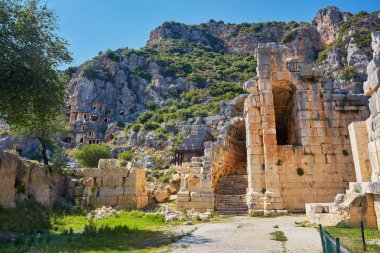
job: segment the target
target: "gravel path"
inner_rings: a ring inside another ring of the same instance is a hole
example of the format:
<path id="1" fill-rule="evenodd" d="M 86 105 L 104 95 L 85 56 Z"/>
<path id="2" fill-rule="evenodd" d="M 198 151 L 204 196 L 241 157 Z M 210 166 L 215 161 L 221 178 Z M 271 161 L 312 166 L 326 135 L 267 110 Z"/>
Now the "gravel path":
<path id="1" fill-rule="evenodd" d="M 313 228 L 295 226 L 295 222 L 302 222 L 306 218 L 302 216 L 284 216 L 273 218 L 255 218 L 244 216 L 237 216 L 220 223 L 208 223 L 196 225 L 197 229 L 194 232 L 178 241 L 172 245 L 172 253 L 209 253 L 213 252 L 222 253 L 231 253 L 235 252 L 242 253 L 270 253 L 274 252 L 309 253 L 317 253 L 322 252 L 321 244 L 319 234 L 317 230 Z M 275 241 L 270 239 L 270 233 L 278 230 L 282 231 L 288 239 L 286 242 Z M 277 224 L 279 228 L 275 228 Z"/>

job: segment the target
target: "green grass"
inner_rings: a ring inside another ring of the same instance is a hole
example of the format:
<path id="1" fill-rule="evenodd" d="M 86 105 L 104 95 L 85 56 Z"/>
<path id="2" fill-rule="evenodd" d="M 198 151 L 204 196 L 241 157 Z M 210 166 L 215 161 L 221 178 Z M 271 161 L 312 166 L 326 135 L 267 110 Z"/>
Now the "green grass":
<path id="1" fill-rule="evenodd" d="M 350 250 L 354 253 L 362 252 L 361 229 L 357 227 L 343 226 L 338 226 L 336 227 L 325 227 L 324 229 L 332 235 L 332 236 L 340 238 L 341 245 Z M 365 235 L 367 247 L 367 252 L 373 253 L 376 252 L 380 252 L 380 231 L 375 229 L 371 229 L 365 228 Z"/>
<path id="2" fill-rule="evenodd" d="M 279 230 L 276 231 L 271 233 L 270 232 L 271 238 L 269 239 L 282 242 L 286 242 L 287 241 L 287 237 L 285 236 L 284 232 L 283 232 Z"/>
<path id="3" fill-rule="evenodd" d="M 163 217 L 155 214 L 148 214 L 138 211 L 130 211 L 95 221 L 90 221 L 83 215 L 75 215 L 53 216 L 50 219 L 50 225 L 47 231 L 39 235 L 35 233 L 27 233 L 21 234 L 14 240 L 0 240 L 0 252 L 5 252 L 9 253 L 16 252 L 152 252 L 166 247 L 171 243 L 183 236 L 181 233 L 177 235 L 172 233 L 169 226 L 164 223 Z"/>

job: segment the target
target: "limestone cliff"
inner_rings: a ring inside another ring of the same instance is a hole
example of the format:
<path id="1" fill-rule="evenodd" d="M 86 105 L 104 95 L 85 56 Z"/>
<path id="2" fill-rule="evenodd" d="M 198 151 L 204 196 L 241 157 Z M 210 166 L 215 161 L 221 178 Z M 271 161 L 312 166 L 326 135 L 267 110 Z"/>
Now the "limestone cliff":
<path id="1" fill-rule="evenodd" d="M 57 201 L 62 199 L 65 192 L 65 177 L 57 173 L 50 171 L 41 164 L 35 162 L 22 160 L 19 156 L 11 153 L 3 152 L 0 158 L 0 178 L 1 182 L 0 187 L 0 204 L 2 207 L 11 208 L 15 207 L 16 201 L 23 200 L 28 195 L 33 195 L 38 202 L 51 206 Z"/>
<path id="2" fill-rule="evenodd" d="M 340 27 L 340 23 L 341 23 L 343 19 L 343 15 L 338 8 L 334 7 L 328 7 L 318 11 L 318 12 L 312 23 L 316 28 L 320 36 L 320 42 L 324 45 L 328 45 L 328 44 L 333 42 L 338 38 Z"/>

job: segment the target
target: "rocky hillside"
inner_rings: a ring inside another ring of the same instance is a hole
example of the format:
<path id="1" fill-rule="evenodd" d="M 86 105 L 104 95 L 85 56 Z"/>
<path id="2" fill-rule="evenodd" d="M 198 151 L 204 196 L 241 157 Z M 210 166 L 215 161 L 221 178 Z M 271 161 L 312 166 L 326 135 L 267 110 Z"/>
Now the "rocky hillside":
<path id="1" fill-rule="evenodd" d="M 145 47 L 138 50 L 125 49 L 107 50 L 76 68 L 69 68 L 66 72 L 71 78 L 69 86 L 71 95 L 67 112 L 74 131 L 67 141 L 73 144 L 107 142 L 117 150 L 133 149 L 135 160 L 157 167 L 165 167 L 171 159 L 170 154 L 182 138 L 184 126 L 194 118 L 225 114 L 223 104 L 243 93 L 242 84 L 255 76 L 256 63 L 254 57 L 254 52 L 260 42 L 275 42 L 284 44 L 292 49 L 292 60 L 322 66 L 326 71 L 327 77 L 333 80 L 334 87 L 347 92 L 358 93 L 363 92 L 362 83 L 367 79 L 366 66 L 371 59 L 370 32 L 380 30 L 380 12 L 353 14 L 341 11 L 335 7 L 328 7 L 319 11 L 310 23 L 282 22 L 227 24 L 211 20 L 207 23 L 198 25 L 187 25 L 175 22 L 166 22 L 152 31 Z"/>

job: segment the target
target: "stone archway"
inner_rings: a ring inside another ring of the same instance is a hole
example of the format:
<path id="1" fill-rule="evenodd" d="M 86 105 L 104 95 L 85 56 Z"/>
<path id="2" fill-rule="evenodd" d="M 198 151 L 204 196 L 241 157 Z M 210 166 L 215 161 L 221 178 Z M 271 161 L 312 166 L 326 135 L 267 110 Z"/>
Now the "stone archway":
<path id="1" fill-rule="evenodd" d="M 247 165 L 246 131 L 245 126 L 245 122 L 242 118 L 228 128 L 225 144 L 224 156 L 222 160 L 222 163 L 219 169 L 220 175 L 217 180 L 214 193 L 215 199 L 215 210 L 224 214 L 246 214 L 248 209 L 246 201 L 246 190 L 248 186 Z"/>

